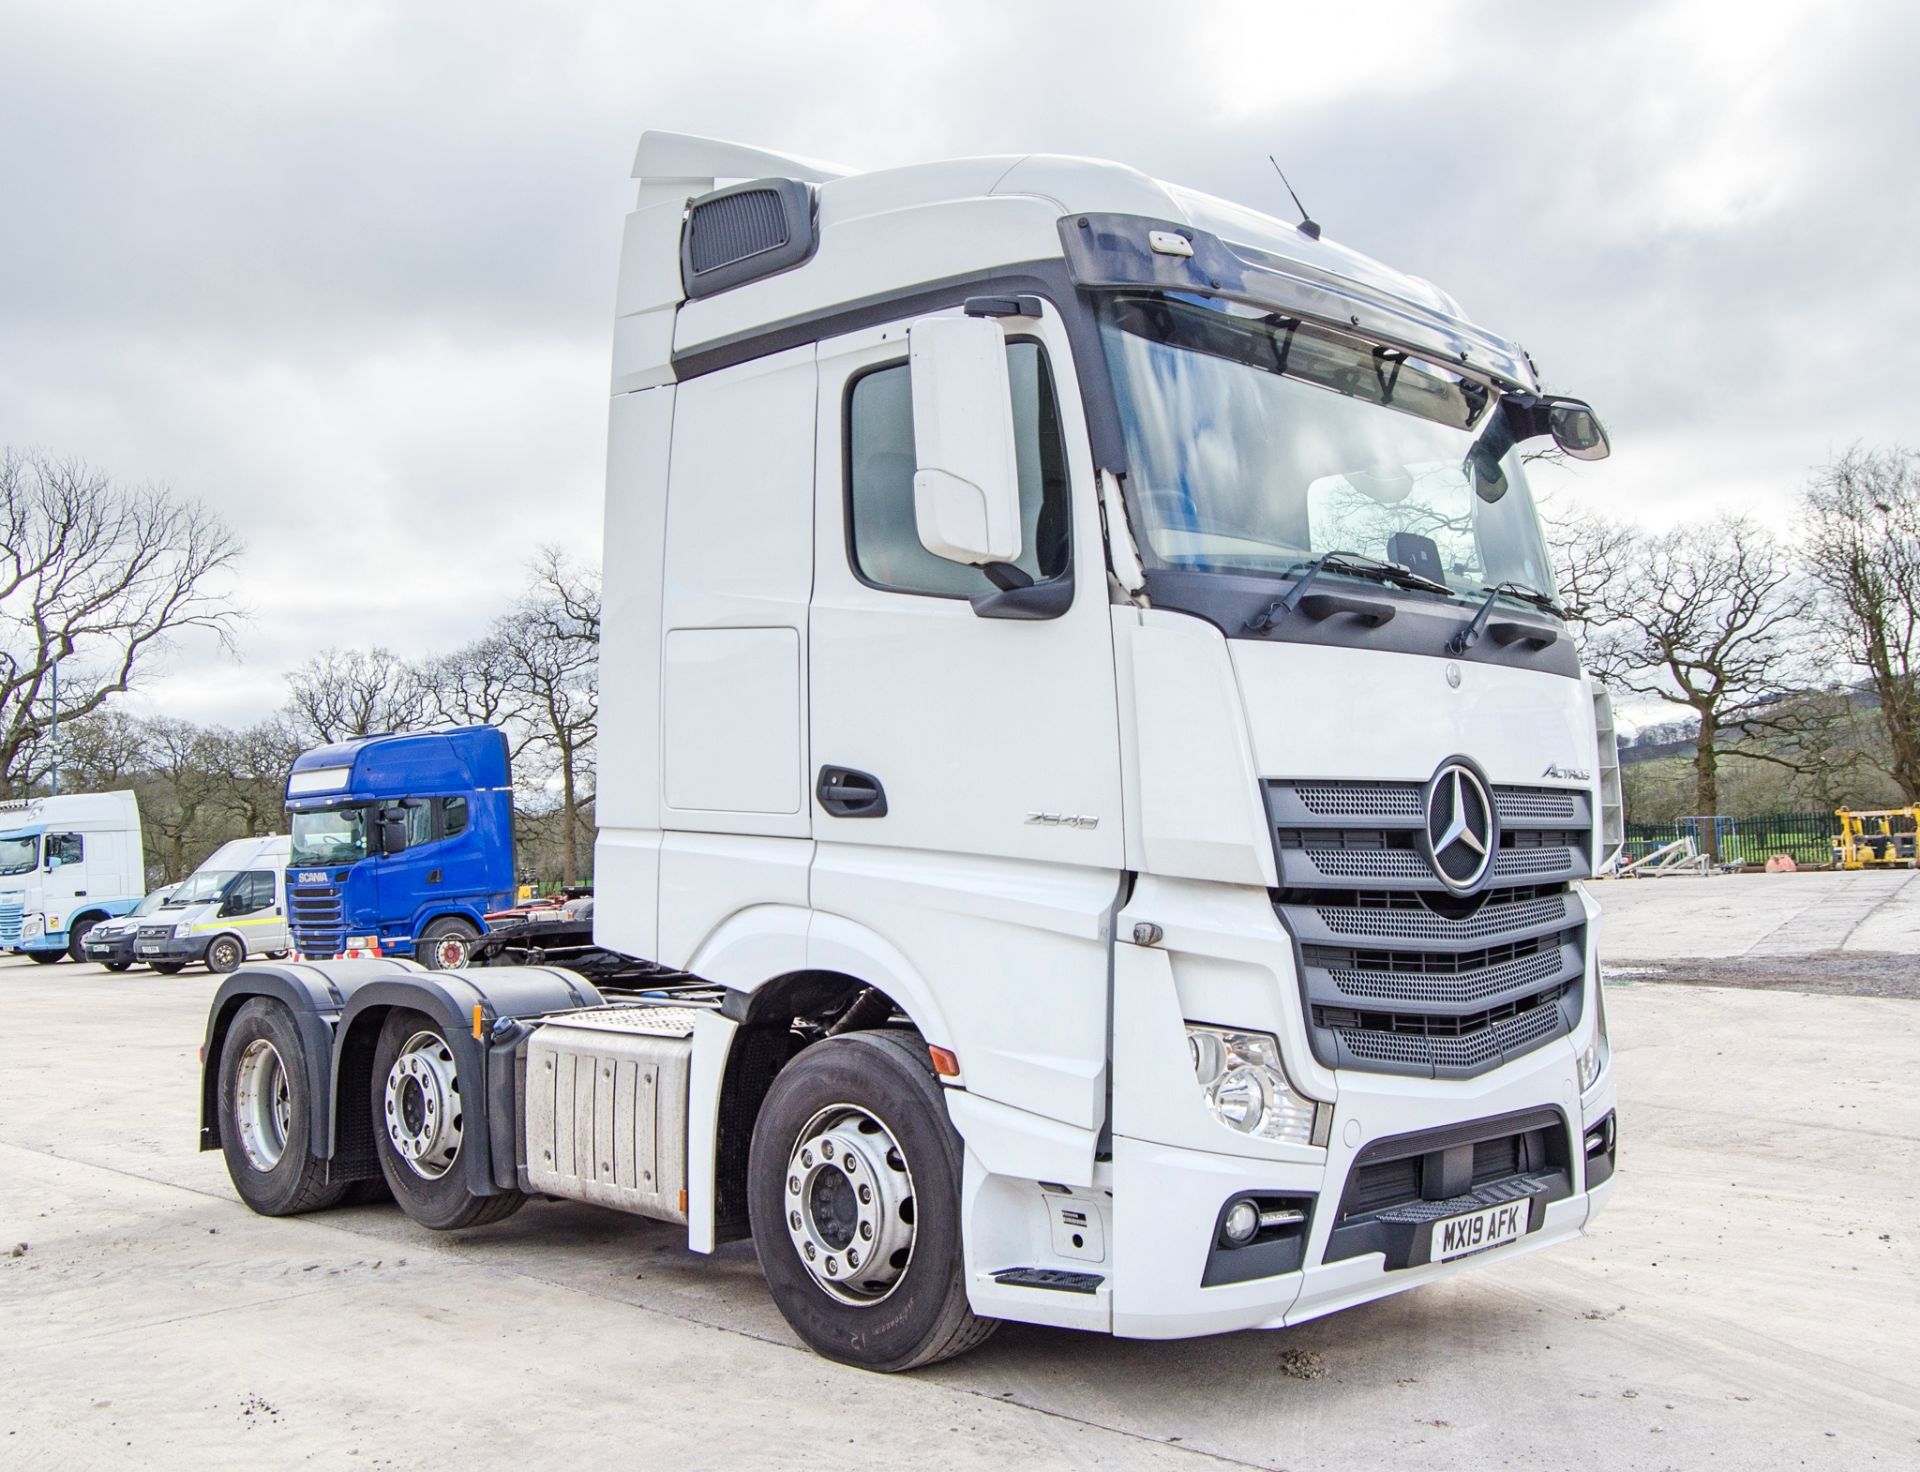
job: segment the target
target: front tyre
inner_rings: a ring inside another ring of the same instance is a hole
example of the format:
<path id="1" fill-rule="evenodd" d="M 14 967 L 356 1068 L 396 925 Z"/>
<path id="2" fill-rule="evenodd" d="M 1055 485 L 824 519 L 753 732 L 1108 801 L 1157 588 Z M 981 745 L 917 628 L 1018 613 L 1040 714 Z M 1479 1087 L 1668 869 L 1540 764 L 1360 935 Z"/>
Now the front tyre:
<path id="1" fill-rule="evenodd" d="M 469 1135 L 478 1138 L 485 1128 L 479 1101 L 484 1084 L 460 1078 L 457 1058 L 439 1024 L 420 1012 L 396 1008 L 387 1016 L 376 1043 L 371 1090 L 376 1146 L 382 1173 L 396 1201 L 410 1218 L 434 1230 L 450 1230 L 487 1224 L 509 1217 L 525 1200 L 517 1190 L 483 1197 L 467 1190 L 462 1152 Z M 470 1117 L 462 1089 L 469 1085 L 475 1103 Z"/>
<path id="2" fill-rule="evenodd" d="M 204 959 L 209 971 L 218 974 L 228 974 L 238 969 L 246 957 L 245 946 L 238 938 L 230 935 L 221 935 L 215 937 L 208 947 Z"/>
<path id="3" fill-rule="evenodd" d="M 84 950 L 84 943 L 86 936 L 98 922 L 98 917 L 88 917 L 74 924 L 69 931 L 70 937 L 66 952 L 67 956 L 76 963 L 83 963 L 87 959 Z"/>
<path id="4" fill-rule="evenodd" d="M 346 1192 L 346 1186 L 326 1182 L 325 1162 L 310 1154 L 312 1110 L 304 1045 L 292 1016 L 281 1002 L 255 997 L 241 1006 L 228 1030 L 220 1056 L 218 1092 L 219 1134 L 233 1185 L 244 1202 L 255 1212 L 267 1216 L 293 1215 L 334 1206 Z"/>
<path id="5" fill-rule="evenodd" d="M 40 964 L 51 964 L 66 958 L 67 952 L 63 950 L 49 950 L 47 951 L 31 951 L 27 952 L 33 961 Z"/>
<path id="6" fill-rule="evenodd" d="M 478 931 L 469 923 L 454 917 L 443 917 L 434 921 L 424 929 L 416 946 L 416 952 L 423 964 L 430 969 L 461 969 L 467 965 L 473 943 L 478 937 Z"/>
<path id="7" fill-rule="evenodd" d="M 988 1338 L 998 1322 L 973 1315 L 965 1291 L 960 1213 L 962 1150 L 922 1045 L 914 1035 L 860 1031 L 808 1047 L 776 1077 L 757 1118 L 750 1151 L 749 1206 L 754 1244 L 775 1302 L 795 1332 L 816 1352 L 841 1362 L 881 1372 L 908 1370 L 962 1353 Z"/>

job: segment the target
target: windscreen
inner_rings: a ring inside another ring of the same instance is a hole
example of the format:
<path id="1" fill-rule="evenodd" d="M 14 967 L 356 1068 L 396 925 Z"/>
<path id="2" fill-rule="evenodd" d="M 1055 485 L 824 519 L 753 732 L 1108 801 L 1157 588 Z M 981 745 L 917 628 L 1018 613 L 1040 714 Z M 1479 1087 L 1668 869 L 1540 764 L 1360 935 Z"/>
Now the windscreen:
<path id="1" fill-rule="evenodd" d="M 39 835 L 29 835 L 0 838 L 0 875 L 16 875 L 31 872 L 36 866 L 39 848 Z"/>
<path id="2" fill-rule="evenodd" d="M 367 811 L 363 806 L 292 814 L 290 864 L 323 866 L 357 862 L 367 855 Z"/>
<path id="3" fill-rule="evenodd" d="M 158 910 L 172 893 L 172 889 L 162 889 L 150 893 L 144 897 L 131 913 L 135 917 L 149 915 Z"/>
<path id="4" fill-rule="evenodd" d="M 1549 594 L 1555 586 L 1519 450 L 1504 430 L 1495 391 L 1431 362 L 1302 320 L 1210 298 L 1122 294 L 1103 304 L 1102 335 L 1123 420 L 1136 528 L 1148 569 L 1289 573 L 1320 553 L 1338 550 L 1415 566 L 1467 599 L 1508 580 Z"/>
<path id="5" fill-rule="evenodd" d="M 162 908 L 170 909 L 208 902 L 220 898 L 227 886 L 236 876 L 237 871 L 223 870 L 200 870 L 184 880 L 162 904 Z"/>

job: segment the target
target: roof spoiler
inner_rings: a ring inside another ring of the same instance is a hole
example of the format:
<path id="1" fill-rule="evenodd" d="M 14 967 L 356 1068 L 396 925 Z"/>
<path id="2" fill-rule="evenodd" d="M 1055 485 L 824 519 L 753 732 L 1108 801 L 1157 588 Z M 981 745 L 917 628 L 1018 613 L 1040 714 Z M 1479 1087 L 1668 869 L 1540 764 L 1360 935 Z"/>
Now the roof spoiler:
<path id="1" fill-rule="evenodd" d="M 660 130 L 648 130 L 641 135 L 631 175 L 641 183 L 639 205 L 664 202 L 674 196 L 684 199 L 711 192 L 719 179 L 787 178 L 806 183 L 820 183 L 847 176 L 855 171 L 842 166 L 747 145 Z"/>

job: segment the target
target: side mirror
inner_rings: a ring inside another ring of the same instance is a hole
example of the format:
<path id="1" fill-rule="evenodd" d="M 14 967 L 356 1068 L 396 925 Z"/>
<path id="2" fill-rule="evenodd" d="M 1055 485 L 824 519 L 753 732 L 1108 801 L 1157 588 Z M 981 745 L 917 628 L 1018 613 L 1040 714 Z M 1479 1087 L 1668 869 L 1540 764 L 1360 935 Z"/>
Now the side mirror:
<path id="1" fill-rule="evenodd" d="M 45 872 L 51 873 L 63 864 L 64 860 L 61 856 L 55 855 L 51 855 L 47 857 L 44 867 Z"/>
<path id="2" fill-rule="evenodd" d="M 970 565 L 1015 562 L 1022 548 L 1017 456 L 1005 338 L 998 322 L 988 318 L 936 317 L 913 322 L 909 334 L 916 467 L 914 490 L 916 527 L 921 544 L 938 557 Z"/>
<path id="3" fill-rule="evenodd" d="M 1581 401 L 1565 398 L 1549 400 L 1547 409 L 1548 431 L 1558 447 L 1574 458 L 1589 461 L 1607 458 L 1610 453 L 1610 445 L 1604 430 L 1591 406 Z"/>
<path id="4" fill-rule="evenodd" d="M 405 851 L 408 845 L 407 836 L 407 826 L 403 818 L 383 817 L 379 821 L 377 830 L 379 835 L 380 851 L 387 855 L 396 855 Z"/>

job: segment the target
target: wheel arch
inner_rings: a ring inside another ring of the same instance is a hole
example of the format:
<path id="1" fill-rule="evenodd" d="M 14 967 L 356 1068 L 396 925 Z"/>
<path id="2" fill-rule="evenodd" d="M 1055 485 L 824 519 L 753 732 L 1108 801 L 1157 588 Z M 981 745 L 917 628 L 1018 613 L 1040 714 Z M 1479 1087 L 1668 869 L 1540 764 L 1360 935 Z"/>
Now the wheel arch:
<path id="1" fill-rule="evenodd" d="M 218 1091 L 222 1054 L 234 1016 L 246 1002 L 259 997 L 286 1005 L 303 1040 L 310 1098 L 327 1099 L 336 1021 L 347 1000 L 361 987 L 386 974 L 415 968 L 413 964 L 395 958 L 356 962 L 340 967 L 323 967 L 310 963 L 244 965 L 224 979 L 210 1005 L 202 1059 L 200 1150 L 220 1149 Z M 328 1154 L 328 1111 L 310 1111 L 311 1147 L 316 1155 Z"/>
<path id="2" fill-rule="evenodd" d="M 468 1137 L 484 1147 L 461 1152 L 461 1171 L 473 1195 L 492 1195 L 517 1185 L 513 1124 L 513 1056 L 521 1036 L 516 1030 L 496 1042 L 494 1028 L 499 1021 L 603 1004 L 598 990 L 576 974 L 552 967 L 502 967 L 463 971 L 431 971 L 409 960 L 405 974 L 375 979 L 358 989 L 341 1010 L 324 1097 L 328 1099 L 325 1153 L 348 1171 L 378 1173 L 370 1098 L 376 1042 L 389 1013 L 397 1009 L 418 1011 L 439 1025 L 455 1055 L 459 1076 L 480 1082 L 485 1102 L 486 1132 Z M 482 1037 L 475 1038 L 474 1009 L 480 1009 Z"/>
<path id="3" fill-rule="evenodd" d="M 477 906 L 462 902 L 440 902 L 429 908 L 424 908 L 416 917 L 412 932 L 412 938 L 417 945 L 427 929 L 440 920 L 455 919 L 472 926 L 477 936 L 486 934 L 488 930 L 481 912 Z"/>

